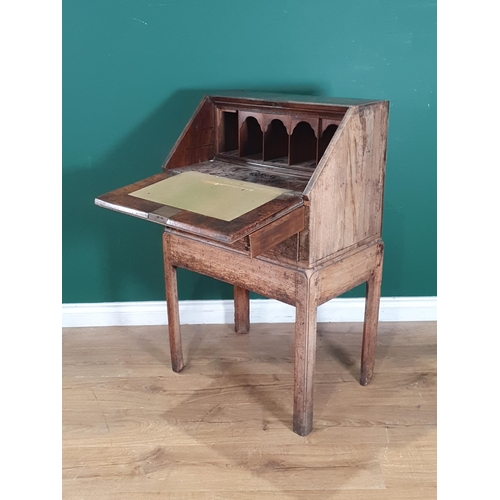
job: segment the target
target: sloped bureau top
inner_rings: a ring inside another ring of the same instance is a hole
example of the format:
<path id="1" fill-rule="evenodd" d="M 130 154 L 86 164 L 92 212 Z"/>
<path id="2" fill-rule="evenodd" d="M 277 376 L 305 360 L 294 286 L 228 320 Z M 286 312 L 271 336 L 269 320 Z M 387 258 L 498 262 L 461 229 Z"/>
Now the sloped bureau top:
<path id="1" fill-rule="evenodd" d="M 203 99 L 162 165 L 163 172 L 100 196 L 96 200 L 97 205 L 162 224 L 168 228 L 227 244 L 232 244 L 245 238 L 247 248 L 251 241 L 259 251 L 249 252 L 253 257 L 273 247 L 279 250 L 307 266 L 372 239 L 380 238 L 385 167 L 388 102 L 362 99 L 328 99 L 306 96 L 234 92 L 208 96 Z M 234 196 L 236 190 L 229 186 L 239 186 L 241 196 Z M 217 189 L 207 189 L 207 184 L 218 185 Z M 206 183 L 188 183 L 205 178 Z M 286 249 L 280 244 L 289 240 Z M 258 233 L 273 223 L 266 232 Z M 286 216 L 282 224 L 276 222 Z"/>

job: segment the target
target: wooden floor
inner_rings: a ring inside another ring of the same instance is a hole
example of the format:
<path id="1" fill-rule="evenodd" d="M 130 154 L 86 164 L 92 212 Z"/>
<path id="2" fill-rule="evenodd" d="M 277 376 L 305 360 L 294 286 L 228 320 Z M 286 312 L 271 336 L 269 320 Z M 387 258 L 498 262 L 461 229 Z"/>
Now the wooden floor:
<path id="1" fill-rule="evenodd" d="M 358 385 L 362 324 L 319 324 L 315 392 L 314 431 L 304 438 L 292 433 L 293 325 L 253 324 L 249 335 L 236 335 L 230 325 L 182 326 L 186 367 L 181 374 L 172 373 L 165 327 L 68 328 L 63 330 L 63 499 L 102 499 L 251 500 L 304 499 L 423 500 L 436 498 L 436 323 L 384 323 L 380 324 L 375 377 L 368 387 Z"/>

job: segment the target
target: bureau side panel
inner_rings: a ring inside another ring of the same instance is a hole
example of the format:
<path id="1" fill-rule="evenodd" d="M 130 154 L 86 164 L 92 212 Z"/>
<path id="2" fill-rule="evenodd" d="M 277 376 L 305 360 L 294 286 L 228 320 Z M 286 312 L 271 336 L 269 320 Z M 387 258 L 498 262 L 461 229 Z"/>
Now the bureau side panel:
<path id="1" fill-rule="evenodd" d="M 313 264 L 328 258 L 341 251 L 380 237 L 381 231 L 387 133 L 388 103 L 384 101 L 351 109 L 326 152 L 321 169 L 308 187 L 307 194 L 310 200 L 310 248 L 309 263 Z"/>
<path id="2" fill-rule="evenodd" d="M 215 154 L 215 132 L 214 105 L 208 97 L 206 96 L 200 104 L 174 145 L 169 155 L 162 166 L 163 170 L 178 168 L 206 161 L 212 159 Z"/>

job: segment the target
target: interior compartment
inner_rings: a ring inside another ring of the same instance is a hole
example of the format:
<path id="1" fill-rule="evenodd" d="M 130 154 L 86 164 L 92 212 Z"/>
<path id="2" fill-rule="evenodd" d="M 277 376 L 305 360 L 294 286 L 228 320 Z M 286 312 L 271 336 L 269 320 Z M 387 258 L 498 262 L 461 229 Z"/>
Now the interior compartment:
<path id="1" fill-rule="evenodd" d="M 317 139 L 314 131 L 310 124 L 304 121 L 301 121 L 296 125 L 290 138 L 290 146 L 289 161 L 290 165 L 308 162 L 316 163 Z"/>
<path id="2" fill-rule="evenodd" d="M 318 158 L 317 162 L 319 163 L 327 147 L 334 135 L 337 130 L 338 126 L 334 124 L 329 124 L 323 132 L 319 140 L 318 145 Z"/>
<path id="3" fill-rule="evenodd" d="M 244 121 L 241 126 L 239 133 L 239 156 L 262 160 L 263 146 L 263 133 L 259 123 L 255 117 L 249 116 Z"/>
<path id="4" fill-rule="evenodd" d="M 279 160 L 286 166 L 288 163 L 289 137 L 288 132 L 283 122 L 279 119 L 273 119 L 270 123 L 264 135 L 264 149 L 263 154 L 264 160 Z"/>
<path id="5" fill-rule="evenodd" d="M 231 112 L 225 111 L 221 111 L 220 135 L 218 152 L 233 152 L 238 153 L 239 146 L 238 141 L 238 115 L 237 111 Z"/>
<path id="6" fill-rule="evenodd" d="M 243 110 L 219 109 L 217 153 L 224 155 L 250 160 L 269 162 L 272 166 L 303 168 L 312 169 L 319 163 L 329 144 L 337 130 L 342 118 L 330 116 L 323 117 L 305 115 L 265 113 Z M 289 135 L 290 128 L 293 127 L 293 133 Z"/>

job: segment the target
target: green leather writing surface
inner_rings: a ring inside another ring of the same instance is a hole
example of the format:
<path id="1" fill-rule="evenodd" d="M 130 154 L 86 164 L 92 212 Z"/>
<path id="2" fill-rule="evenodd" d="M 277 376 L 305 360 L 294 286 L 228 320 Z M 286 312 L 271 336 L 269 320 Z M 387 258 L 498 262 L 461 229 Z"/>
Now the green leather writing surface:
<path id="1" fill-rule="evenodd" d="M 216 218 L 226 221 L 230 221 L 274 199 L 287 190 L 268 186 L 216 176 L 198 172 L 190 171 L 173 176 L 131 193 L 130 195 L 169 206 Z"/>

